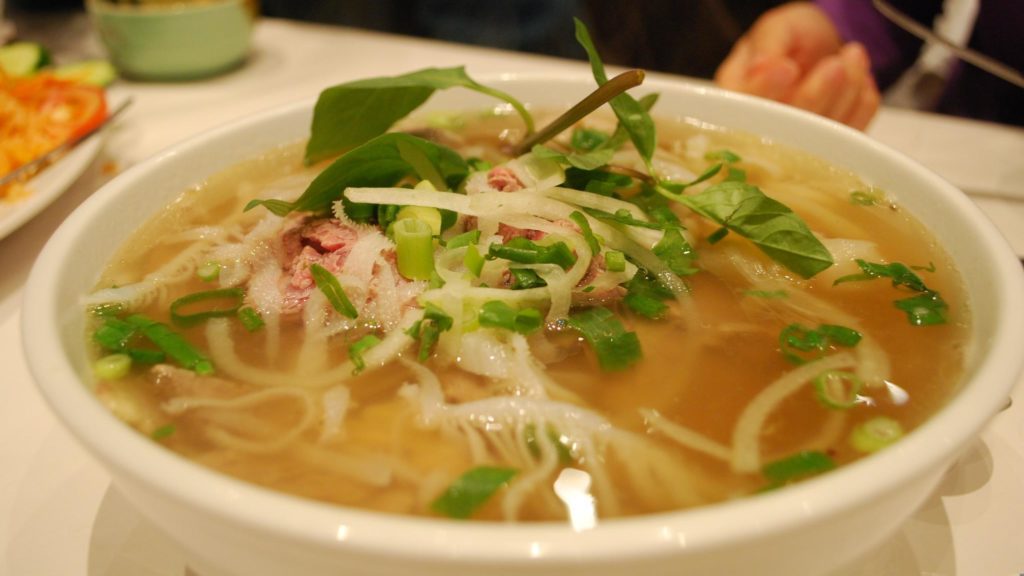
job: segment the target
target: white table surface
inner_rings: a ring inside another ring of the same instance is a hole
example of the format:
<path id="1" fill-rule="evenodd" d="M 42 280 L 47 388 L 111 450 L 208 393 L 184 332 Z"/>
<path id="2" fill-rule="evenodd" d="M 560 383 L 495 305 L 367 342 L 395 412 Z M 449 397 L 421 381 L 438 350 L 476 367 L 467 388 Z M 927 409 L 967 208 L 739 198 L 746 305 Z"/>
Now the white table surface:
<path id="1" fill-rule="evenodd" d="M 115 97 L 131 95 L 135 103 L 107 134 L 103 152 L 81 178 L 54 204 L 0 243 L 0 491 L 0 576 L 177 576 L 189 573 L 174 545 L 138 516 L 111 485 L 109 477 L 59 425 L 36 393 L 23 358 L 19 331 L 21 291 L 35 256 L 61 221 L 92 192 L 111 178 L 109 167 L 125 168 L 193 134 L 250 113 L 313 96 L 330 84 L 371 75 L 395 74 L 427 66 L 466 65 L 471 74 L 577 69 L 581 63 L 264 18 L 256 26 L 252 56 L 243 68 L 215 79 L 184 83 L 119 83 L 112 89 Z M 1018 382 L 1013 406 L 995 417 L 983 435 L 948 473 L 937 490 L 891 541 L 841 576 L 1014 576 L 1024 573 L 1024 387 Z M 970 193 L 1006 234 L 1019 255 L 1024 255 L 1024 130 L 896 110 L 883 110 L 869 132 L 880 140 L 917 159 Z M 102 55 L 84 17 L 40 28 L 61 51 L 70 47 L 82 55 Z"/>

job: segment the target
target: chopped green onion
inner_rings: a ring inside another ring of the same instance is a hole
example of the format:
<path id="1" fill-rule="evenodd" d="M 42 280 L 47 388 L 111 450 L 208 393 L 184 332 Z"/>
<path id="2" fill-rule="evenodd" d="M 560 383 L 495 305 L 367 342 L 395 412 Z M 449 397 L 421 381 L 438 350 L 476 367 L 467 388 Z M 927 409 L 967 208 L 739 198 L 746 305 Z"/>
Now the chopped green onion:
<path id="1" fill-rule="evenodd" d="M 124 352 L 130 356 L 133 362 L 143 364 L 155 364 L 164 362 L 166 358 L 166 354 L 159 350 L 136 348 L 126 348 Z"/>
<path id="2" fill-rule="evenodd" d="M 240 288 L 225 288 L 198 292 L 181 297 L 171 303 L 170 308 L 170 316 L 172 321 L 179 326 L 188 327 L 210 318 L 232 316 L 236 314 L 242 305 L 244 297 L 244 291 Z M 221 308 L 213 308 L 189 314 L 179 313 L 182 308 L 199 302 L 214 301 L 231 300 L 233 305 Z"/>
<path id="3" fill-rule="evenodd" d="M 622 370 L 641 360 L 642 354 L 639 340 L 635 332 L 626 331 L 621 322 L 612 312 L 605 308 L 595 307 L 573 315 L 567 319 L 567 325 L 578 331 L 589 344 L 596 354 L 601 368 L 606 371 Z"/>
<path id="4" fill-rule="evenodd" d="M 141 314 L 135 314 L 126 318 L 125 322 L 133 326 L 160 349 L 179 364 L 200 374 L 212 374 L 214 370 L 213 363 L 202 354 L 180 335 L 174 332 L 166 325 L 155 321 Z"/>
<path id="5" fill-rule="evenodd" d="M 219 277 L 221 267 L 216 261 L 209 261 L 196 269 L 197 276 L 202 280 L 206 282 L 211 282 L 215 280 Z"/>
<path id="6" fill-rule="evenodd" d="M 864 384 L 862 380 L 853 373 L 837 370 L 830 370 L 819 375 L 812 381 L 818 399 L 826 408 L 837 409 L 849 409 L 858 402 L 858 395 Z"/>
<path id="7" fill-rule="evenodd" d="M 442 230 L 442 217 L 441 212 L 437 208 L 421 206 L 403 206 L 397 212 L 394 219 L 396 223 L 406 219 L 414 219 L 426 223 L 430 228 L 431 233 L 436 236 L 440 234 Z"/>
<path id="8" fill-rule="evenodd" d="M 526 268 L 518 268 L 510 267 L 509 270 L 511 281 L 510 288 L 513 290 L 521 290 L 545 286 L 548 284 L 534 270 Z"/>
<path id="9" fill-rule="evenodd" d="M 422 362 L 426 361 L 429 357 L 442 332 L 450 330 L 454 323 L 453 318 L 436 305 L 428 302 L 424 307 L 424 317 L 412 325 L 405 333 L 411 337 L 420 341 L 420 345 L 417 358 Z"/>
<path id="10" fill-rule="evenodd" d="M 155 440 L 161 440 L 169 437 L 176 432 L 176 427 L 172 424 L 167 424 L 156 429 L 152 432 L 151 437 Z"/>
<path id="11" fill-rule="evenodd" d="M 879 416 L 860 423 L 852 430 L 849 440 L 852 447 L 861 453 L 871 453 L 876 452 L 898 441 L 904 434 L 903 428 L 899 422 L 891 418 L 883 416 Z"/>
<path id="12" fill-rule="evenodd" d="M 566 270 L 570 268 L 576 261 L 576 257 L 566 243 L 561 241 L 548 245 L 541 245 L 522 237 L 516 237 L 503 244 L 494 243 L 489 246 L 488 255 L 492 258 L 503 258 L 514 262 L 526 264 L 551 263 L 559 266 Z"/>
<path id="13" fill-rule="evenodd" d="M 462 519 L 467 519 L 502 487 L 506 485 L 517 473 L 516 469 L 487 466 L 479 466 L 466 472 L 452 483 L 439 497 L 432 502 L 431 507 L 435 512 L 451 518 Z"/>
<path id="14" fill-rule="evenodd" d="M 451 238 L 445 243 L 445 247 L 450 250 L 465 246 L 472 244 L 477 244 L 481 235 L 481 231 L 476 229 L 455 236 Z"/>
<path id="15" fill-rule="evenodd" d="M 791 456 L 768 463 L 762 468 L 762 472 L 769 483 L 769 488 L 775 488 L 803 478 L 815 475 L 834 469 L 836 465 L 832 458 L 824 453 L 816 451 L 801 451 Z"/>
<path id="16" fill-rule="evenodd" d="M 355 367 L 353 373 L 358 373 L 365 369 L 365 361 L 362 354 L 367 350 L 379 344 L 382 340 L 374 334 L 367 334 L 349 346 L 348 350 L 349 356 Z"/>
<path id="17" fill-rule="evenodd" d="M 600 245 L 590 226 L 589 222 L 581 211 L 573 211 L 570 215 L 570 219 L 579 227 L 582 235 L 591 251 L 591 254 L 596 256 L 600 251 Z"/>
<path id="18" fill-rule="evenodd" d="M 476 244 L 469 244 L 466 249 L 463 259 L 463 264 L 470 273 L 475 277 L 479 277 L 481 273 L 486 260 L 483 255 L 480 254 Z"/>
<path id="19" fill-rule="evenodd" d="M 114 352 L 121 352 L 127 349 L 130 341 L 137 331 L 137 327 L 125 321 L 115 317 L 107 317 L 102 325 L 93 332 L 93 339 L 105 349 Z"/>
<path id="20" fill-rule="evenodd" d="M 318 264 L 313 263 L 310 267 L 310 271 L 315 284 L 327 298 L 329 302 L 335 310 L 346 317 L 354 319 L 358 317 L 358 312 L 349 300 L 337 278 L 329 271 Z"/>
<path id="21" fill-rule="evenodd" d="M 433 232 L 429 224 L 421 220 L 409 218 L 397 221 L 392 225 L 395 239 L 398 270 L 403 277 L 412 280 L 429 280 L 434 269 L 434 255 Z"/>
<path id="22" fill-rule="evenodd" d="M 502 301 L 495 300 L 484 303 L 480 310 L 479 317 L 479 322 L 481 326 L 501 328 L 523 334 L 527 334 L 540 328 L 544 324 L 539 310 L 532 308 L 516 309 Z"/>
<path id="23" fill-rule="evenodd" d="M 239 309 L 237 315 L 244 328 L 250 332 L 254 332 L 263 327 L 265 323 L 261 315 L 256 310 L 248 306 L 246 306 Z"/>
<path id="24" fill-rule="evenodd" d="M 132 364 L 132 359 L 127 353 L 115 353 L 100 358 L 93 363 L 93 372 L 96 377 L 101 380 L 117 380 L 123 378 L 129 374 Z"/>
<path id="25" fill-rule="evenodd" d="M 607 250 L 604 255 L 606 269 L 611 272 L 621 272 L 625 271 L 626 265 L 625 255 L 621 251 Z"/>

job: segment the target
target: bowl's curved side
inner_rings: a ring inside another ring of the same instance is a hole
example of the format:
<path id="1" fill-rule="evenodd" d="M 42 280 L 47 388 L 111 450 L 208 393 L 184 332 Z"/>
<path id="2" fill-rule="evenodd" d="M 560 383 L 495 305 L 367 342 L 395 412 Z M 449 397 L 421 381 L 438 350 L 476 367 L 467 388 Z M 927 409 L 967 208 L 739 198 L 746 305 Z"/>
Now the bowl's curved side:
<path id="1" fill-rule="evenodd" d="M 196 137 L 123 173 L 75 211 L 48 242 L 33 269 L 24 294 L 23 336 L 30 369 L 51 408 L 93 454 L 106 464 L 133 503 L 188 549 L 203 573 L 273 574 L 285 562 L 307 568 L 306 574 L 333 573 L 341 562 L 365 574 L 414 569 L 418 573 L 471 573 L 500 565 L 504 571 L 561 574 L 658 572 L 690 565 L 707 573 L 736 573 L 738 548 L 744 548 L 743 564 L 784 569 L 826 569 L 858 555 L 890 533 L 923 499 L 960 448 L 973 437 L 1006 398 L 1022 362 L 1013 346 L 1024 338 L 1024 277 L 1004 241 L 966 197 L 916 164 L 859 133 L 817 117 L 776 104 L 700 86 L 652 81 L 646 88 L 664 93 L 658 108 L 662 114 L 699 117 L 710 123 L 756 132 L 848 167 L 888 190 L 947 242 L 953 259 L 964 273 L 975 314 L 976 345 L 959 399 L 890 450 L 794 488 L 746 500 L 677 513 L 607 522 L 589 532 L 575 533 L 563 525 L 497 526 L 398 517 L 328 506 L 272 492 L 215 473 L 188 462 L 135 433 L 107 411 L 81 382 L 90 380 L 79 296 L 92 286 L 110 255 L 139 224 L 200 178 L 280 144 L 306 136 L 312 102 L 271 111 Z M 571 103 L 593 85 L 586 76 L 501 77 L 508 91 L 545 107 Z M 494 101 L 462 90 L 436 95 L 429 105 L 435 109 L 486 105 Z"/>

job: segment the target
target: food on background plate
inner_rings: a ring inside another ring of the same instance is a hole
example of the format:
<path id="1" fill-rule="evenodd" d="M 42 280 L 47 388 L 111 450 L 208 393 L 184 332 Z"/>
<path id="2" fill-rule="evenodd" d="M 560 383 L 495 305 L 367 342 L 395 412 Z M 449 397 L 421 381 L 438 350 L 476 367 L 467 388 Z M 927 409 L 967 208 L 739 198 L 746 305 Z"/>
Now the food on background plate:
<path id="1" fill-rule="evenodd" d="M 145 223 L 114 258 L 85 302 L 95 354 L 96 394 L 118 417 L 185 457 L 248 481 L 314 499 L 396 513 L 492 520 L 568 520 L 583 529 L 599 518 L 653 513 L 749 496 L 821 474 L 890 445 L 944 404 L 958 381 L 969 321 L 959 276 L 929 234 L 885 194 L 843 170 L 794 150 L 694 120 L 658 119 L 655 95 L 613 97 L 613 115 L 587 115 L 554 139 L 511 154 L 549 116 L 452 68 L 353 82 L 325 90 L 317 103 L 309 142 L 283 147 L 210 178 Z M 407 117 L 436 90 L 455 87 L 481 91 L 505 102 L 494 110 Z M 577 27 L 599 85 L 610 84 L 583 26 Z"/>
<path id="2" fill-rule="evenodd" d="M 103 86 L 113 79 L 111 67 L 104 61 L 85 61 L 51 69 L 49 53 L 41 45 L 24 42 L 0 47 L 0 178 L 68 142 L 81 137 L 103 122 L 108 113 Z M 24 179 L 20 178 L 16 182 L 0 187 L 0 200 L 15 200 L 27 194 Z"/>

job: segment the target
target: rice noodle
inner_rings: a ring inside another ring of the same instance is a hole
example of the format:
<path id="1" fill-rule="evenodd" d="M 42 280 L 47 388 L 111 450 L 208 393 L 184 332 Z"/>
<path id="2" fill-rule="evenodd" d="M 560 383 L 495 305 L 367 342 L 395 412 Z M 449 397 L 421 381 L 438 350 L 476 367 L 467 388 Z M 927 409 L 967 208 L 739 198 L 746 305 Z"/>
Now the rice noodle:
<path id="1" fill-rule="evenodd" d="M 263 403 L 283 399 L 292 399 L 297 400 L 302 411 L 300 419 L 287 430 L 271 439 L 255 440 L 241 437 L 228 431 L 221 427 L 212 427 L 207 430 L 208 437 L 218 444 L 235 450 L 252 453 L 267 453 L 279 451 L 293 442 L 315 423 L 316 418 L 313 399 L 308 391 L 293 387 L 278 387 L 265 389 L 231 399 L 189 396 L 182 396 L 167 400 L 161 406 L 166 413 L 176 415 L 195 410 L 245 410 Z M 217 414 L 210 414 L 209 418 L 215 423 L 218 419 Z M 252 429 L 250 424 L 245 428 Z"/>
<path id="2" fill-rule="evenodd" d="M 235 353 L 230 321 L 223 318 L 215 318 L 208 321 L 206 331 L 210 354 L 216 366 L 232 377 L 259 386 L 269 387 L 290 385 L 302 388 L 321 388 L 344 382 L 352 377 L 356 366 L 349 360 L 318 373 L 308 373 L 298 379 L 292 372 L 271 370 L 246 364 Z M 397 358 L 414 340 L 404 332 L 423 315 L 422 310 L 409 310 L 403 317 L 398 326 L 387 334 L 377 345 L 364 352 L 363 357 L 365 364 L 364 373 L 382 367 Z"/>
<path id="3" fill-rule="evenodd" d="M 569 444 L 593 479 L 593 487 L 604 513 L 615 514 L 619 508 L 618 496 L 606 467 L 606 455 L 616 451 L 629 472 L 629 481 L 644 490 L 669 491 L 678 504 L 696 498 L 693 474 L 667 456 L 646 438 L 617 428 L 598 414 L 575 404 L 539 398 L 516 396 L 498 396 L 461 404 L 446 404 L 438 378 L 426 367 L 417 363 L 402 361 L 417 379 L 417 383 L 404 385 L 399 394 L 418 408 L 420 425 L 429 429 L 439 428 L 464 439 L 477 463 L 487 463 L 494 457 L 486 446 L 515 441 L 523 454 L 533 454 L 530 435 L 526 434 L 527 426 L 534 430 L 534 437 L 544 437 L 547 430 L 556 430 Z M 541 446 L 541 456 L 522 459 L 518 464 L 527 470 L 513 481 L 503 500 L 503 512 L 507 518 L 516 518 L 526 495 L 535 490 L 540 480 L 549 478 L 554 469 L 549 456 Z M 551 499 L 552 512 L 561 513 L 557 499 Z M 672 468 L 671 474 L 665 473 L 665 467 Z M 504 436 L 502 440 L 492 440 L 496 436 Z M 675 485 L 667 488 L 662 482 Z M 537 444 L 551 444 L 532 440 Z M 652 483 L 652 475 L 659 480 Z"/>

